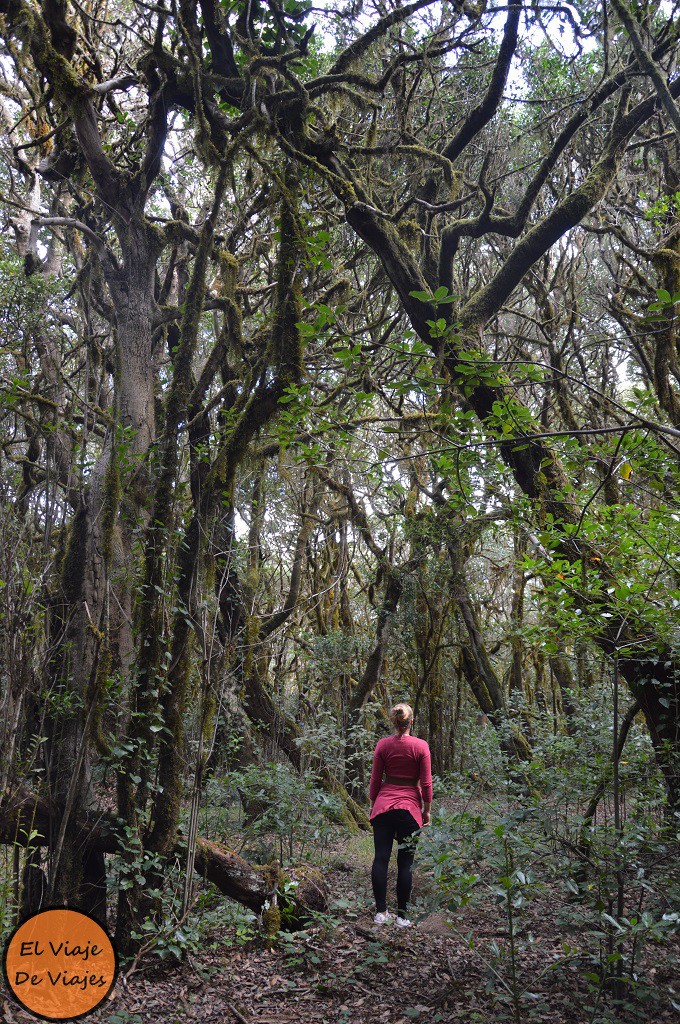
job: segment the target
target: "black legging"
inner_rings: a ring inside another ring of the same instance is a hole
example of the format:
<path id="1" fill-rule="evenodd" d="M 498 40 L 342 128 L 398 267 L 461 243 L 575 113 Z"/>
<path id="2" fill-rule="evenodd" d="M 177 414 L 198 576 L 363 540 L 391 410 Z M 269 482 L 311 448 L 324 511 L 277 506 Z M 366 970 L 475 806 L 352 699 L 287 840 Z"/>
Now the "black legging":
<path id="1" fill-rule="evenodd" d="M 396 836 L 399 844 L 397 858 L 397 898 L 398 916 L 405 918 L 412 887 L 412 869 L 415 851 L 414 847 L 415 841 L 404 842 L 420 829 L 417 823 L 410 811 L 400 808 L 396 808 L 378 815 L 372 819 L 374 837 L 375 853 L 371 875 L 373 890 L 377 912 L 385 912 L 387 908 L 387 875 L 393 840 Z"/>

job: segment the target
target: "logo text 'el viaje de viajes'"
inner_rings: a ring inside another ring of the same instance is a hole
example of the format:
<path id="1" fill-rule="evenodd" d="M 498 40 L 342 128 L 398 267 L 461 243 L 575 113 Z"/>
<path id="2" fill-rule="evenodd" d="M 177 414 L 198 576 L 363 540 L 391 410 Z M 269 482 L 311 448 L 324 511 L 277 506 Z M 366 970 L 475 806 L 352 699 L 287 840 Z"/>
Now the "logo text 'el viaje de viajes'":
<path id="1" fill-rule="evenodd" d="M 105 1000 L 115 982 L 118 964 L 116 951 L 110 938 L 100 923 L 86 913 L 60 907 L 41 911 L 24 920 L 14 931 L 5 948 L 3 964 L 6 983 L 16 1000 L 27 1010 L 41 1019 L 57 1021 L 72 1020 L 90 1013 Z"/>

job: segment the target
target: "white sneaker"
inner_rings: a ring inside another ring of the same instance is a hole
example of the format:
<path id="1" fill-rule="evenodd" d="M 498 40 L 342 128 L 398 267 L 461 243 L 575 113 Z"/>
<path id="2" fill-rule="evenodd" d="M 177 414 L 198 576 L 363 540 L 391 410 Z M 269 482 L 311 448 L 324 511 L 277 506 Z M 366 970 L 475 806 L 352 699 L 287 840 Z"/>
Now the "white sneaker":
<path id="1" fill-rule="evenodd" d="M 390 922 L 392 918 L 388 911 L 376 913 L 374 920 L 374 924 L 379 925 L 384 925 Z"/>
<path id="2" fill-rule="evenodd" d="M 409 919 L 397 916 L 396 921 L 396 926 L 402 928 L 407 928 L 413 926 Z"/>

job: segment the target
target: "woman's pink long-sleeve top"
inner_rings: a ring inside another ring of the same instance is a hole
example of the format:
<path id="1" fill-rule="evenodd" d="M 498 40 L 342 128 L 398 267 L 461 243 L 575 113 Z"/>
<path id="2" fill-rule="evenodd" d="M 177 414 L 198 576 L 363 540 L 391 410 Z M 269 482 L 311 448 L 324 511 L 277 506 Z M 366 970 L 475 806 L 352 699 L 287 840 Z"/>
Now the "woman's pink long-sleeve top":
<path id="1" fill-rule="evenodd" d="M 422 803 L 432 803 L 432 782 L 430 749 L 425 741 L 407 734 L 390 736 L 379 740 L 375 748 L 369 792 L 370 801 L 374 802 L 370 818 L 392 809 L 403 808 L 410 812 L 420 827 L 422 827 Z M 383 782 L 383 774 L 397 778 L 418 780 L 418 786 L 403 786 Z"/>

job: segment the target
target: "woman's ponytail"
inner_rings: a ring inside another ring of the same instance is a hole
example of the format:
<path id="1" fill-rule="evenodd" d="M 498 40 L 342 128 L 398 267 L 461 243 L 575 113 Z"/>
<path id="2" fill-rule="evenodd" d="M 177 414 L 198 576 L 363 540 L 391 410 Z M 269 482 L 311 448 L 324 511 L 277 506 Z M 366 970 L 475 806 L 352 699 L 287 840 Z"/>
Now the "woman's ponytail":
<path id="1" fill-rule="evenodd" d="M 390 720 L 397 731 L 401 734 L 405 733 L 413 723 L 413 710 L 410 705 L 403 703 L 399 703 L 391 708 L 389 715 Z"/>

